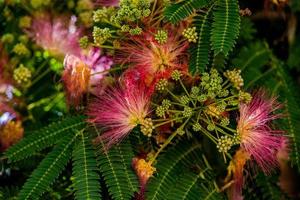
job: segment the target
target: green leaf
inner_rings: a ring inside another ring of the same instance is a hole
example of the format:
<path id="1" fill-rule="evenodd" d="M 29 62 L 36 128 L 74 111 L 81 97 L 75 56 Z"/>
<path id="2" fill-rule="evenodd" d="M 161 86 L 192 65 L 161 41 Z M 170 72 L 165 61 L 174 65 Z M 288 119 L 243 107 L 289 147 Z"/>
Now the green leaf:
<path id="1" fill-rule="evenodd" d="M 85 126 L 85 116 L 76 116 L 74 117 L 68 117 L 60 121 L 52 123 L 46 127 L 39 130 L 35 131 L 27 137 L 23 139 L 18 143 L 10 148 L 5 152 L 5 156 L 10 160 L 8 161 L 15 162 L 27 158 L 48 147 L 55 145 L 65 134 L 75 129 L 79 129 Z"/>
<path id="2" fill-rule="evenodd" d="M 233 58 L 232 64 L 236 67 L 241 69 L 245 83 L 246 87 L 249 87 L 249 84 L 253 84 L 256 80 L 262 76 L 263 72 L 263 68 L 270 60 L 271 54 L 272 54 L 266 43 L 261 42 L 256 42 L 247 46 L 243 47 L 234 60 Z"/>
<path id="3" fill-rule="evenodd" d="M 184 0 L 179 3 L 172 4 L 165 8 L 164 13 L 165 18 L 169 21 L 174 24 L 187 17 L 194 13 L 196 10 L 205 6 L 209 3 L 209 0 Z"/>
<path id="4" fill-rule="evenodd" d="M 148 184 L 148 191 L 146 194 L 147 200 L 154 200 L 167 199 L 169 192 L 179 177 L 178 177 L 182 172 L 182 170 L 192 167 L 194 165 L 198 165 L 202 160 L 201 153 L 200 144 L 193 144 L 189 141 L 180 143 L 175 146 L 166 152 L 164 156 L 158 160 L 156 166 L 157 172 L 155 177 L 151 178 Z M 189 185 L 182 183 L 182 187 L 189 187 Z"/>
<path id="5" fill-rule="evenodd" d="M 171 189 L 167 198 L 169 200 L 198 200 L 199 198 L 199 188 L 198 181 L 200 178 L 204 178 L 203 172 L 196 174 L 192 172 L 188 171 L 189 172 L 184 172 L 182 176 L 178 179 L 177 183 Z"/>
<path id="6" fill-rule="evenodd" d="M 73 152 L 73 174 L 74 178 L 75 198 L 77 200 L 96 200 L 101 199 L 100 190 L 100 177 L 98 173 L 99 169 L 98 169 L 96 160 L 93 147 L 88 137 L 81 132 Z"/>
<path id="7" fill-rule="evenodd" d="M 216 2 L 215 11 L 213 12 L 214 16 L 214 19 L 211 38 L 212 46 L 213 51 L 214 49 L 214 54 L 216 55 L 222 52 L 225 56 L 227 56 L 234 46 L 237 38 L 238 38 L 240 26 L 240 21 L 238 1 L 236 0 L 220 0 Z"/>
<path id="8" fill-rule="evenodd" d="M 256 178 L 256 182 L 258 187 L 262 190 L 262 195 L 261 193 L 260 198 L 263 200 L 267 200 L 271 199 L 274 200 L 278 200 L 282 199 L 282 192 L 280 188 L 278 186 L 278 176 L 272 175 L 274 176 L 266 176 L 262 173 L 260 173 Z"/>
<path id="9" fill-rule="evenodd" d="M 281 79 L 281 83 L 282 87 L 280 88 L 279 89 L 278 93 L 280 94 L 281 98 L 284 102 L 284 109 L 286 110 L 284 119 L 287 127 L 287 131 L 290 136 L 292 152 L 291 150 L 291 158 L 292 164 L 296 166 L 297 167 L 299 172 L 300 172 L 300 120 L 300 107 L 299 100 L 300 98 L 299 91 L 295 86 L 293 82 L 289 76 L 287 74 L 284 69 L 279 63 L 275 63 L 274 67 L 276 67 L 277 71 L 276 69 L 277 74 Z"/>
<path id="10" fill-rule="evenodd" d="M 213 6 L 212 6 L 204 13 L 199 13 L 196 17 L 194 23 L 198 35 L 198 39 L 196 44 L 192 46 L 189 50 L 191 55 L 189 66 L 189 69 L 192 74 L 195 74 L 200 72 L 204 72 L 208 63 L 209 63 L 210 41 L 211 18 L 212 14 L 211 13 Z"/>
<path id="11" fill-rule="evenodd" d="M 30 177 L 26 182 L 19 194 L 18 199 L 20 200 L 39 199 L 39 198 L 55 180 L 64 169 L 70 158 L 71 157 L 73 144 L 77 136 L 78 135 L 69 133 L 64 138 L 60 140 L 56 146 L 42 161 L 39 165 L 33 172 Z"/>
<path id="12" fill-rule="evenodd" d="M 114 200 L 128 200 L 133 197 L 134 193 L 138 191 L 138 180 L 132 168 L 131 167 L 131 163 L 134 156 L 129 140 L 125 140 L 120 144 L 111 148 L 107 152 L 103 151 L 104 147 L 103 144 L 100 144 L 98 155 L 98 162 L 100 166 L 100 171 L 103 176 L 110 195 L 111 195 Z"/>

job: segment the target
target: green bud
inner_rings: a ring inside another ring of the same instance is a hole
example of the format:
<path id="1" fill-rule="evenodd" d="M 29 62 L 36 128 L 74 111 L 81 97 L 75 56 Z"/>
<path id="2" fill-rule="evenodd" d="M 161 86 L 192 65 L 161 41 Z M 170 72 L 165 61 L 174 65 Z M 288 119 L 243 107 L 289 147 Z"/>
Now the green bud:
<path id="1" fill-rule="evenodd" d="M 16 82 L 21 85 L 27 85 L 29 83 L 31 76 L 31 71 L 22 64 L 16 69 L 15 69 L 13 73 L 13 77 Z"/>
<path id="2" fill-rule="evenodd" d="M 102 29 L 98 27 L 94 27 L 93 32 L 94 43 L 97 45 L 100 45 L 104 43 L 110 38 L 112 37 L 111 33 L 109 28 L 104 28 Z"/>
<path id="3" fill-rule="evenodd" d="M 194 27 L 185 29 L 184 30 L 182 34 L 186 39 L 190 42 L 196 43 L 198 38 L 196 30 L 196 27 Z"/>
<path id="4" fill-rule="evenodd" d="M 159 117 L 164 118 L 165 116 L 165 108 L 162 106 L 158 106 L 156 109 L 156 115 Z"/>
<path id="5" fill-rule="evenodd" d="M 86 49 L 89 45 L 89 40 L 87 36 L 84 36 L 80 38 L 79 43 L 80 47 L 84 49 Z"/>
<path id="6" fill-rule="evenodd" d="M 163 30 L 159 30 L 155 35 L 155 39 L 159 44 L 163 44 L 167 42 L 168 36 L 168 35 L 167 31 Z"/>
<path id="7" fill-rule="evenodd" d="M 129 33 L 132 35 L 140 35 L 142 33 L 142 29 L 139 27 L 137 27 L 133 29 L 130 29 Z"/>
<path id="8" fill-rule="evenodd" d="M 19 43 L 15 45 L 13 49 L 13 52 L 17 54 L 17 55 L 24 56 L 29 56 L 30 54 L 30 52 L 26 46 L 22 43 Z"/>
<path id="9" fill-rule="evenodd" d="M 160 79 L 156 85 L 156 90 L 161 91 L 162 91 L 166 90 L 168 85 L 168 81 L 165 79 Z"/>
<path id="10" fill-rule="evenodd" d="M 181 72 L 178 70 L 174 70 L 171 75 L 171 78 L 175 81 L 179 81 L 181 76 L 182 76 Z"/>
<path id="11" fill-rule="evenodd" d="M 224 136 L 222 136 L 218 139 L 217 144 L 218 151 L 221 153 L 227 153 L 231 148 L 233 144 L 233 142 L 232 138 L 231 138 L 226 135 Z"/>
<path id="12" fill-rule="evenodd" d="M 13 42 L 14 40 L 14 35 L 10 33 L 8 33 L 4 34 L 1 38 L 1 42 L 4 43 L 8 43 L 9 44 Z"/>
<path id="13" fill-rule="evenodd" d="M 201 127 L 202 128 L 200 124 L 198 122 L 192 125 L 194 126 L 192 127 L 195 132 L 197 132 L 201 131 Z"/>
<path id="14" fill-rule="evenodd" d="M 151 118 L 147 118 L 142 122 L 141 127 L 141 132 L 146 136 L 151 137 L 154 127 L 153 123 Z"/>
<path id="15" fill-rule="evenodd" d="M 184 117 L 188 117 L 187 118 L 192 116 L 193 114 L 193 109 L 189 107 L 186 106 L 184 109 L 183 114 Z"/>
<path id="16" fill-rule="evenodd" d="M 216 127 L 215 128 L 215 124 L 211 123 L 210 122 L 207 126 L 207 130 L 210 131 L 214 131 Z"/>
<path id="17" fill-rule="evenodd" d="M 180 102 L 185 105 L 189 104 L 190 100 L 191 99 L 187 96 L 185 95 L 180 97 Z"/>

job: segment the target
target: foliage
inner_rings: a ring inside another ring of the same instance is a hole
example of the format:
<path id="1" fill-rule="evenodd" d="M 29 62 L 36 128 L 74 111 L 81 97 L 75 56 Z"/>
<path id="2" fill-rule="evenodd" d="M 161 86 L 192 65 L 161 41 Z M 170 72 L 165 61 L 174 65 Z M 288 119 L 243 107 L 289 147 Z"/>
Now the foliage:
<path id="1" fill-rule="evenodd" d="M 279 177 L 283 170 L 296 169 L 300 173 L 300 141 L 299 44 L 300 40 L 296 23 L 291 22 L 278 25 L 282 15 L 290 19 L 298 19 L 299 5 L 298 0 L 284 1 L 266 0 L 262 3 L 231 0 L 125 0 L 101 1 L 71 0 L 65 1 L 11 0 L 0 3 L 0 199 L 14 200 L 44 199 L 109 200 L 209 200 L 234 199 L 235 192 L 247 199 L 289 199 L 294 197 L 284 193 Z M 277 168 L 281 155 L 288 169 Z M 267 95 L 258 96 L 255 92 L 263 89 Z M 263 26 L 267 23 L 270 27 L 267 37 Z M 242 191 L 237 190 L 240 182 Z M 277 33 L 280 28 L 285 29 Z"/>

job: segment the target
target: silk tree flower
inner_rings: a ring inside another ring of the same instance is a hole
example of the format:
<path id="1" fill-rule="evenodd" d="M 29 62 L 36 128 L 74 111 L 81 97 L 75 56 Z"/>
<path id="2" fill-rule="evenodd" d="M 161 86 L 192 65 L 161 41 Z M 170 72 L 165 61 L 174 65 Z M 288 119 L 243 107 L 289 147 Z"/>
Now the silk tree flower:
<path id="1" fill-rule="evenodd" d="M 127 82 L 132 82 L 133 86 L 136 81 L 143 82 L 147 87 L 152 88 L 159 79 L 164 78 L 170 78 L 172 72 L 176 69 L 186 72 L 188 64 L 186 50 L 188 46 L 188 42 L 180 42 L 180 35 L 176 33 L 179 31 L 171 28 L 170 27 L 168 36 L 165 42 L 162 43 L 157 41 L 155 38 L 155 33 L 158 31 L 149 30 L 145 30 L 141 35 L 135 36 L 131 36 L 128 41 L 124 43 L 116 54 L 116 62 L 123 64 L 128 64 L 132 67 L 129 70 L 129 79 L 133 72 L 139 74 L 138 80 L 127 80 Z M 128 75 L 127 71 L 124 73 Z"/>
<path id="2" fill-rule="evenodd" d="M 90 122 L 102 127 L 104 129 L 104 133 L 102 135 L 95 139 L 95 142 L 103 141 L 106 145 L 105 147 L 108 148 L 114 144 L 120 142 L 124 138 L 138 125 L 143 123 L 146 117 L 149 112 L 149 98 L 145 94 L 144 88 L 140 87 L 126 88 L 120 86 L 109 89 L 107 89 L 104 94 L 98 95 L 93 102 L 89 105 L 88 114 Z"/>
<path id="3" fill-rule="evenodd" d="M 24 130 L 23 131 L 22 123 L 20 117 L 15 110 L 8 106 L 7 102 L 3 102 L 0 98 L 0 147 L 0 151 L 3 151 L 20 140 L 23 136 Z"/>
<path id="4" fill-rule="evenodd" d="M 54 55 L 63 56 L 67 54 L 72 54 L 77 56 L 80 55 L 80 47 L 78 41 L 82 34 L 82 29 L 75 26 L 76 20 L 77 20 L 75 16 L 73 16 L 69 19 L 65 16 L 53 16 L 49 14 L 44 14 L 37 15 L 33 18 L 32 23 L 30 28 L 26 30 L 29 36 L 33 38 L 37 44 Z"/>
<path id="5" fill-rule="evenodd" d="M 243 199 L 242 192 L 244 181 L 243 172 L 246 164 L 249 159 L 250 161 L 250 157 L 249 155 L 244 149 L 240 148 L 235 154 L 228 167 L 228 174 L 226 178 L 225 182 L 229 182 L 230 178 L 234 179 L 233 180 L 233 182 L 228 192 L 229 198 L 233 200 L 241 200 Z"/>
<path id="6" fill-rule="evenodd" d="M 272 121 L 281 117 L 281 115 L 273 113 L 282 106 L 276 101 L 276 98 L 268 98 L 265 92 L 261 90 L 257 92 L 253 95 L 253 98 L 249 104 L 241 104 L 239 109 L 240 115 L 238 120 L 237 131 L 240 137 L 241 141 L 241 147 L 255 160 L 258 165 L 265 173 L 269 173 L 274 167 L 278 166 L 276 155 L 282 144 L 283 136 L 283 131 L 274 130 L 269 126 Z"/>
<path id="7" fill-rule="evenodd" d="M 136 199 L 145 199 L 144 197 L 146 189 L 147 184 L 150 177 L 153 176 L 153 175 L 156 170 L 151 164 L 151 163 L 146 161 L 145 159 L 137 157 L 134 157 L 132 161 L 132 166 L 135 171 L 137 176 L 139 180 L 140 186 L 140 191 L 138 195 L 137 193 Z"/>
<path id="8" fill-rule="evenodd" d="M 79 105 L 81 99 L 84 94 L 91 90 L 100 83 L 101 79 L 105 76 L 105 71 L 110 69 L 113 63 L 109 57 L 101 55 L 101 50 L 98 48 L 92 48 L 85 54 L 81 53 L 80 57 L 73 55 L 68 55 L 65 57 L 64 64 L 65 67 L 63 72 L 62 79 L 66 90 L 67 98 L 68 103 L 76 106 Z"/>

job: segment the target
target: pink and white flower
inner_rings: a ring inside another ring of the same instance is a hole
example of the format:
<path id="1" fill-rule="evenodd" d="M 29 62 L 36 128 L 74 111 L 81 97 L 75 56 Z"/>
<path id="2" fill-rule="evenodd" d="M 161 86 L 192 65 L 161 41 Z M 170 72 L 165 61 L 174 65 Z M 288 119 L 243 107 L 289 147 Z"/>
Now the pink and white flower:
<path id="1" fill-rule="evenodd" d="M 108 57 L 101 54 L 101 50 L 98 48 L 92 48 L 85 54 L 83 53 L 78 57 L 74 55 L 66 55 L 64 62 L 65 69 L 64 69 L 62 77 L 64 84 L 66 92 L 68 103 L 77 106 L 80 102 L 82 95 L 89 91 L 93 92 L 93 87 L 97 86 L 101 80 L 107 72 L 111 67 L 113 63 L 112 59 Z"/>
<path id="2" fill-rule="evenodd" d="M 102 127 L 105 131 L 101 136 L 96 139 L 96 142 L 101 141 L 105 142 L 108 149 L 110 146 L 119 142 L 129 134 L 135 127 L 143 122 L 149 112 L 149 98 L 145 94 L 144 88 L 127 88 L 117 87 L 108 90 L 103 94 L 99 96 L 90 104 L 88 114 L 90 117 L 89 121 L 94 123 Z"/>
<path id="3" fill-rule="evenodd" d="M 27 31 L 28 35 L 32 37 L 39 46 L 53 54 L 63 56 L 67 54 L 79 55 L 81 50 L 78 41 L 82 34 L 82 28 L 77 28 L 75 24 L 77 19 L 74 15 L 70 19 L 65 16 L 53 16 L 49 14 L 39 14 L 33 18 L 31 27 Z"/>
<path id="4" fill-rule="evenodd" d="M 265 173 L 269 173 L 272 169 L 278 165 L 276 157 L 277 152 L 281 148 L 282 140 L 284 139 L 283 135 L 283 131 L 278 130 L 274 130 L 269 126 L 272 121 L 281 117 L 281 115 L 273 113 L 277 110 L 282 106 L 276 101 L 276 98 L 268 98 L 264 91 L 259 91 L 253 95 L 252 101 L 248 104 L 241 104 L 239 109 L 240 115 L 238 121 L 237 131 L 240 136 L 241 140 L 241 146 L 256 162 L 259 166 Z"/>

